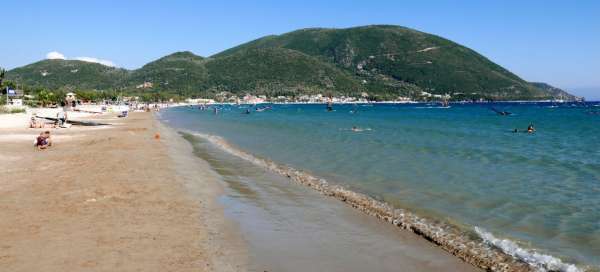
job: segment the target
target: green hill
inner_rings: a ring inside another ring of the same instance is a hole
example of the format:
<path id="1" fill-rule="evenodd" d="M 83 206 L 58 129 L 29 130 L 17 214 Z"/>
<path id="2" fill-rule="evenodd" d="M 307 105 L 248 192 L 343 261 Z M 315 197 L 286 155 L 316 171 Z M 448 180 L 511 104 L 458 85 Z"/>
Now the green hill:
<path id="1" fill-rule="evenodd" d="M 133 71 L 127 81 L 130 87 L 136 86 L 145 82 L 153 82 L 152 89 L 185 95 L 196 94 L 210 96 L 223 91 L 239 94 L 251 93 L 269 95 L 287 95 L 323 92 L 340 93 L 344 92 L 353 93 L 363 90 L 358 80 L 348 73 L 332 65 L 297 51 L 279 48 L 247 50 L 219 58 L 204 59 L 189 52 L 180 52 L 172 54 L 150 63 L 137 70 Z"/>
<path id="2" fill-rule="evenodd" d="M 394 99 L 401 96 L 419 99 L 426 98 L 427 93 L 434 95 L 450 94 L 455 99 L 485 98 L 499 100 L 524 99 L 575 98 L 562 90 L 527 82 L 472 50 L 441 37 L 398 26 L 379 25 L 340 29 L 303 29 L 280 35 L 267 36 L 224 51 L 206 59 L 189 52 L 178 52 L 149 63 L 138 69 L 130 71 L 87 62 L 68 60 L 45 60 L 9 71 L 6 78 L 31 86 L 43 86 L 48 88 L 111 89 L 127 90 L 133 93 L 156 92 L 186 96 L 210 96 L 223 91 L 239 94 L 251 93 L 271 96 L 309 94 L 357 95 L 364 92 L 377 99 Z M 136 88 L 147 81 L 153 84 L 151 88 Z"/>
<path id="3" fill-rule="evenodd" d="M 452 93 L 474 94 L 493 97 L 497 99 L 534 98 L 547 97 L 546 93 L 472 50 L 443 38 L 404 27 L 380 25 L 359 27 L 344 29 L 304 29 L 277 36 L 269 36 L 223 51 L 213 57 L 221 57 L 252 48 L 266 48 L 277 47 L 295 50 L 317 57 L 354 73 L 359 78 L 376 83 L 369 87 L 371 91 L 376 91 L 382 85 L 409 83 L 418 86 L 427 92 L 438 94 Z"/>
<path id="4" fill-rule="evenodd" d="M 131 75 L 127 78 L 127 86 L 132 88 L 145 82 L 149 82 L 153 83 L 153 89 L 160 90 L 172 93 L 187 94 L 195 93 L 205 87 L 208 74 L 207 70 L 204 65 L 204 58 L 187 51 L 185 52 L 177 52 L 149 63 L 139 69 L 132 71 Z"/>
<path id="5" fill-rule="evenodd" d="M 213 88 L 220 90 L 225 90 L 235 93 L 252 93 L 270 95 L 288 95 L 324 93 L 339 94 L 360 94 L 364 89 L 359 80 L 349 73 L 338 68 L 334 65 L 327 63 L 298 51 L 281 48 L 267 48 L 263 49 L 251 49 L 238 52 L 225 56 L 207 60 L 206 65 L 210 74 L 208 84 Z"/>
<path id="6" fill-rule="evenodd" d="M 7 72 L 7 79 L 32 87 L 43 87 L 51 89 L 71 88 L 76 89 L 99 89 L 97 90 L 117 88 L 129 75 L 128 71 L 123 69 L 111 67 L 96 63 L 87 62 L 76 60 L 45 60 L 14 69 Z"/>

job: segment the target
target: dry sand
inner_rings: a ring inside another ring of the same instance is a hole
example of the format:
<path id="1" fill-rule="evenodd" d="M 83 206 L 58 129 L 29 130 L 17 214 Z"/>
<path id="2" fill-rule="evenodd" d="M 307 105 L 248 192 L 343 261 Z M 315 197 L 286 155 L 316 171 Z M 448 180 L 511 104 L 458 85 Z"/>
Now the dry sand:
<path id="1" fill-rule="evenodd" d="M 177 135 L 171 134 L 154 121 L 150 113 L 132 113 L 129 118 L 111 122 L 123 124 L 104 129 L 90 128 L 77 128 L 53 130 L 54 146 L 45 151 L 38 151 L 32 145 L 34 137 L 42 130 L 20 128 L 0 129 L 0 271 L 243 271 L 244 261 L 243 245 L 235 236 L 235 231 L 223 217 L 223 213 L 215 201 L 220 189 L 215 179 L 195 160 L 185 142 Z M 153 137 L 159 131 L 163 133 L 158 140 Z"/>

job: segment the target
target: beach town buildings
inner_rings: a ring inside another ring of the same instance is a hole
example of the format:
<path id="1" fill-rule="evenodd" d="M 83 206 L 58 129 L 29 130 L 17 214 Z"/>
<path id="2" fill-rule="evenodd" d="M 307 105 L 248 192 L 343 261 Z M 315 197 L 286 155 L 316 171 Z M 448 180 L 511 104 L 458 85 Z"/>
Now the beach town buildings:
<path id="1" fill-rule="evenodd" d="M 242 99 L 241 103 L 248 104 L 256 104 L 263 103 L 267 101 L 267 97 L 263 95 L 259 96 L 249 95 L 251 94 L 246 94 Z"/>
<path id="2" fill-rule="evenodd" d="M 409 97 L 404 97 L 400 96 L 396 98 L 397 101 L 402 102 L 410 102 L 414 100 Z"/>

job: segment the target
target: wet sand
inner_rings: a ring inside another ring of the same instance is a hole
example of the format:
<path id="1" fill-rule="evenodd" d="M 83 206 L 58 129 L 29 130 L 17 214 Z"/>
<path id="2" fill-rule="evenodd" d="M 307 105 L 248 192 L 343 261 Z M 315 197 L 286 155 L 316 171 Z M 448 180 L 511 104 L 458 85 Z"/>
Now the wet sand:
<path id="1" fill-rule="evenodd" d="M 239 271 L 244 269 L 244 251 L 228 233 L 222 211 L 215 201 L 220 187 L 200 165 L 194 163 L 195 174 L 193 181 L 202 186 L 196 186 L 194 191 L 190 190 L 188 173 L 179 170 L 190 166 L 186 158 L 193 158 L 189 152 L 173 156 L 172 150 L 182 142 L 181 138 L 163 135 L 159 141 L 153 137 L 160 129 L 150 113 L 132 113 L 128 119 L 119 119 L 109 116 L 101 117 L 116 126 L 52 130 L 55 145 L 46 151 L 38 151 L 31 144 L 41 129 L 1 128 L 0 137 L 0 271 Z"/>
<path id="2" fill-rule="evenodd" d="M 226 185 L 226 193 L 222 199 L 228 217 L 238 222 L 243 237 L 248 244 L 249 270 L 254 271 L 480 271 L 412 233 L 400 230 L 392 225 L 381 222 L 334 199 L 325 197 L 315 191 L 291 181 L 284 177 L 267 171 L 247 161 L 226 153 L 202 139 L 186 136 L 195 146 L 196 154 L 206 160 L 221 177 Z"/>

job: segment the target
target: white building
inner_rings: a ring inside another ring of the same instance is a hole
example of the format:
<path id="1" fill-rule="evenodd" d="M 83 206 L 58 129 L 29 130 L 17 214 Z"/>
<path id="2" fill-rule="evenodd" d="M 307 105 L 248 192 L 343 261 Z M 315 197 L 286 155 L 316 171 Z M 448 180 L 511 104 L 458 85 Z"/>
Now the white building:
<path id="1" fill-rule="evenodd" d="M 136 86 L 137 89 L 142 89 L 151 88 L 153 87 L 153 83 L 151 82 L 143 82 L 145 83 Z"/>

